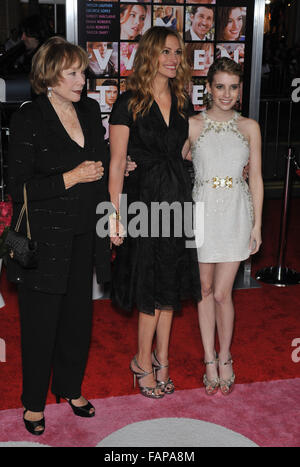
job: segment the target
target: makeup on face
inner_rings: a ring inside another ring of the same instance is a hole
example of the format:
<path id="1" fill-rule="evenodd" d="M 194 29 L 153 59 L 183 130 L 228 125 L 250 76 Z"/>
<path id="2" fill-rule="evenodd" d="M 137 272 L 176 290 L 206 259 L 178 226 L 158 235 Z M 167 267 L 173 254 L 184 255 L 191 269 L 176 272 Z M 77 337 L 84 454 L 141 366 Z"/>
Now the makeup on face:
<path id="1" fill-rule="evenodd" d="M 141 33 L 144 26 L 145 21 L 146 17 L 146 13 L 144 7 L 139 5 L 134 5 L 131 9 L 128 17 L 125 22 L 121 23 L 121 38 L 124 39 L 133 40 Z"/>
<path id="2" fill-rule="evenodd" d="M 240 90 L 240 79 L 238 76 L 234 75 L 224 72 L 220 72 L 215 74 L 211 87 L 208 83 L 208 90 L 212 96 L 213 106 L 215 106 L 220 110 L 224 111 L 231 110 L 235 105 L 239 96 Z"/>
<path id="3" fill-rule="evenodd" d="M 62 71 L 61 75 L 61 79 L 57 85 L 52 87 L 52 92 L 54 96 L 58 98 L 62 101 L 77 102 L 80 100 L 82 91 L 84 87 L 85 83 L 85 74 L 83 69 L 78 66 L 78 64 L 75 64 L 69 68 Z"/>
<path id="4" fill-rule="evenodd" d="M 177 71 L 179 65 L 181 61 L 182 50 L 180 44 L 178 40 L 175 36 L 169 35 L 166 40 L 165 45 L 160 54 L 158 60 L 158 71 L 157 73 L 168 78 L 175 78 Z"/>
<path id="5" fill-rule="evenodd" d="M 233 8 L 229 16 L 228 22 L 224 30 L 224 40 L 234 41 L 239 39 L 243 25 L 243 17 L 242 12 L 240 8 Z"/>

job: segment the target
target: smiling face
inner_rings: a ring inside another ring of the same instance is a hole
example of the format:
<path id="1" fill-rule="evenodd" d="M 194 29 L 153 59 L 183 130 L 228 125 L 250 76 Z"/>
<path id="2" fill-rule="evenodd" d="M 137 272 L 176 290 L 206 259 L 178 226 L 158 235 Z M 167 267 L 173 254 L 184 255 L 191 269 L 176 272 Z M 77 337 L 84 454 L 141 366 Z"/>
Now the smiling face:
<path id="1" fill-rule="evenodd" d="M 241 8 L 233 8 L 230 13 L 229 15 L 228 22 L 224 30 L 224 40 L 233 41 L 238 40 L 240 36 L 241 30 L 243 26 L 243 17 Z"/>
<path id="2" fill-rule="evenodd" d="M 240 79 L 238 75 L 231 74 L 224 72 L 217 72 L 214 76 L 212 84 L 207 83 L 207 88 L 208 92 L 212 95 L 213 106 L 223 111 L 227 111 L 232 109 L 236 103 L 239 96 L 240 88 Z"/>
<path id="3" fill-rule="evenodd" d="M 67 69 L 64 69 L 61 73 L 61 78 L 56 86 L 52 86 L 52 93 L 53 97 L 61 102 L 78 102 L 81 97 L 81 93 L 85 84 L 85 76 L 84 69 L 79 67 L 78 63 L 76 63 Z"/>
<path id="4" fill-rule="evenodd" d="M 175 78 L 177 71 L 179 65 L 181 61 L 182 51 L 178 38 L 172 35 L 167 36 L 163 50 L 160 52 L 158 60 L 158 67 L 157 76 L 161 76 L 168 78 Z"/>
<path id="5" fill-rule="evenodd" d="M 199 7 L 197 10 L 195 15 L 190 15 L 192 23 L 192 28 L 196 35 L 197 34 L 200 39 L 204 39 L 206 34 L 209 32 L 213 25 L 214 21 L 214 14 L 212 9 L 210 9 L 203 7 Z"/>
<path id="6" fill-rule="evenodd" d="M 133 40 L 141 33 L 144 26 L 145 21 L 146 17 L 146 12 L 143 6 L 138 5 L 134 5 L 131 9 L 127 19 L 124 23 L 121 17 L 121 38 L 124 39 Z M 126 10 L 123 16 L 126 16 L 128 10 Z"/>

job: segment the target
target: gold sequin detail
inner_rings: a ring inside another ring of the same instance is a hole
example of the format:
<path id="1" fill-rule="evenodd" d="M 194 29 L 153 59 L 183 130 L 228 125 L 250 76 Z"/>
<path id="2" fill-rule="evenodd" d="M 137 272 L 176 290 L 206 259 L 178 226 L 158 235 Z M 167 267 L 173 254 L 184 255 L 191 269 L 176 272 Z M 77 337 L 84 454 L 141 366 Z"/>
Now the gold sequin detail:
<path id="1" fill-rule="evenodd" d="M 217 176 L 215 178 L 214 176 L 212 180 L 213 184 L 213 188 L 232 188 L 233 184 L 233 180 L 232 177 L 226 176 L 226 178 L 221 178 Z"/>

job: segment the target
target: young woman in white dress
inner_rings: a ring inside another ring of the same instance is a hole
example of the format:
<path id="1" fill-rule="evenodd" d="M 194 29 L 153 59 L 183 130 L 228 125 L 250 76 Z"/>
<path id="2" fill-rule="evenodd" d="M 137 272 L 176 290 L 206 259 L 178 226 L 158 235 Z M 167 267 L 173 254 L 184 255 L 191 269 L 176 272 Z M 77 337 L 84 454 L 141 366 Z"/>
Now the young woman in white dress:
<path id="1" fill-rule="evenodd" d="M 232 391 L 235 380 L 232 364 L 231 347 L 235 315 L 232 294 L 233 285 L 240 263 L 259 250 L 261 243 L 261 225 L 263 198 L 263 183 L 261 169 L 261 138 L 259 125 L 256 121 L 243 117 L 233 109 L 239 97 L 242 74 L 241 66 L 227 58 L 220 58 L 210 67 L 207 86 L 211 102 L 210 109 L 189 119 L 189 139 L 185 144 L 183 156 L 192 160 L 195 172 L 195 182 L 193 192 L 194 202 L 204 202 L 204 242 L 198 250 L 198 256 L 202 294 L 202 299 L 198 306 L 199 322 L 204 350 L 204 362 L 207 368 L 203 380 L 208 395 L 214 394 L 220 389 L 225 396 Z M 243 176 L 243 168 L 249 161 L 249 187 Z M 217 357 L 215 344 L 216 328 L 218 335 L 220 349 Z"/>

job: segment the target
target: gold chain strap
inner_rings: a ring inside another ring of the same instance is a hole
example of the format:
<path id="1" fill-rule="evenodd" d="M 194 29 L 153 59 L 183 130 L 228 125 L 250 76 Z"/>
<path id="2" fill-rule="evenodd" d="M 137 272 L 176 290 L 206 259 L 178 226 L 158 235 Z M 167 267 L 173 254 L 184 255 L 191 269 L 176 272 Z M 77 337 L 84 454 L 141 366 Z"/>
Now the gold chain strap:
<path id="1" fill-rule="evenodd" d="M 15 229 L 16 232 L 18 232 L 23 218 L 24 212 L 26 212 L 26 224 L 27 232 L 27 236 L 31 241 L 31 234 L 29 222 L 28 209 L 27 195 L 26 184 L 24 184 L 23 189 L 24 202 L 21 210 L 19 216 Z"/>

